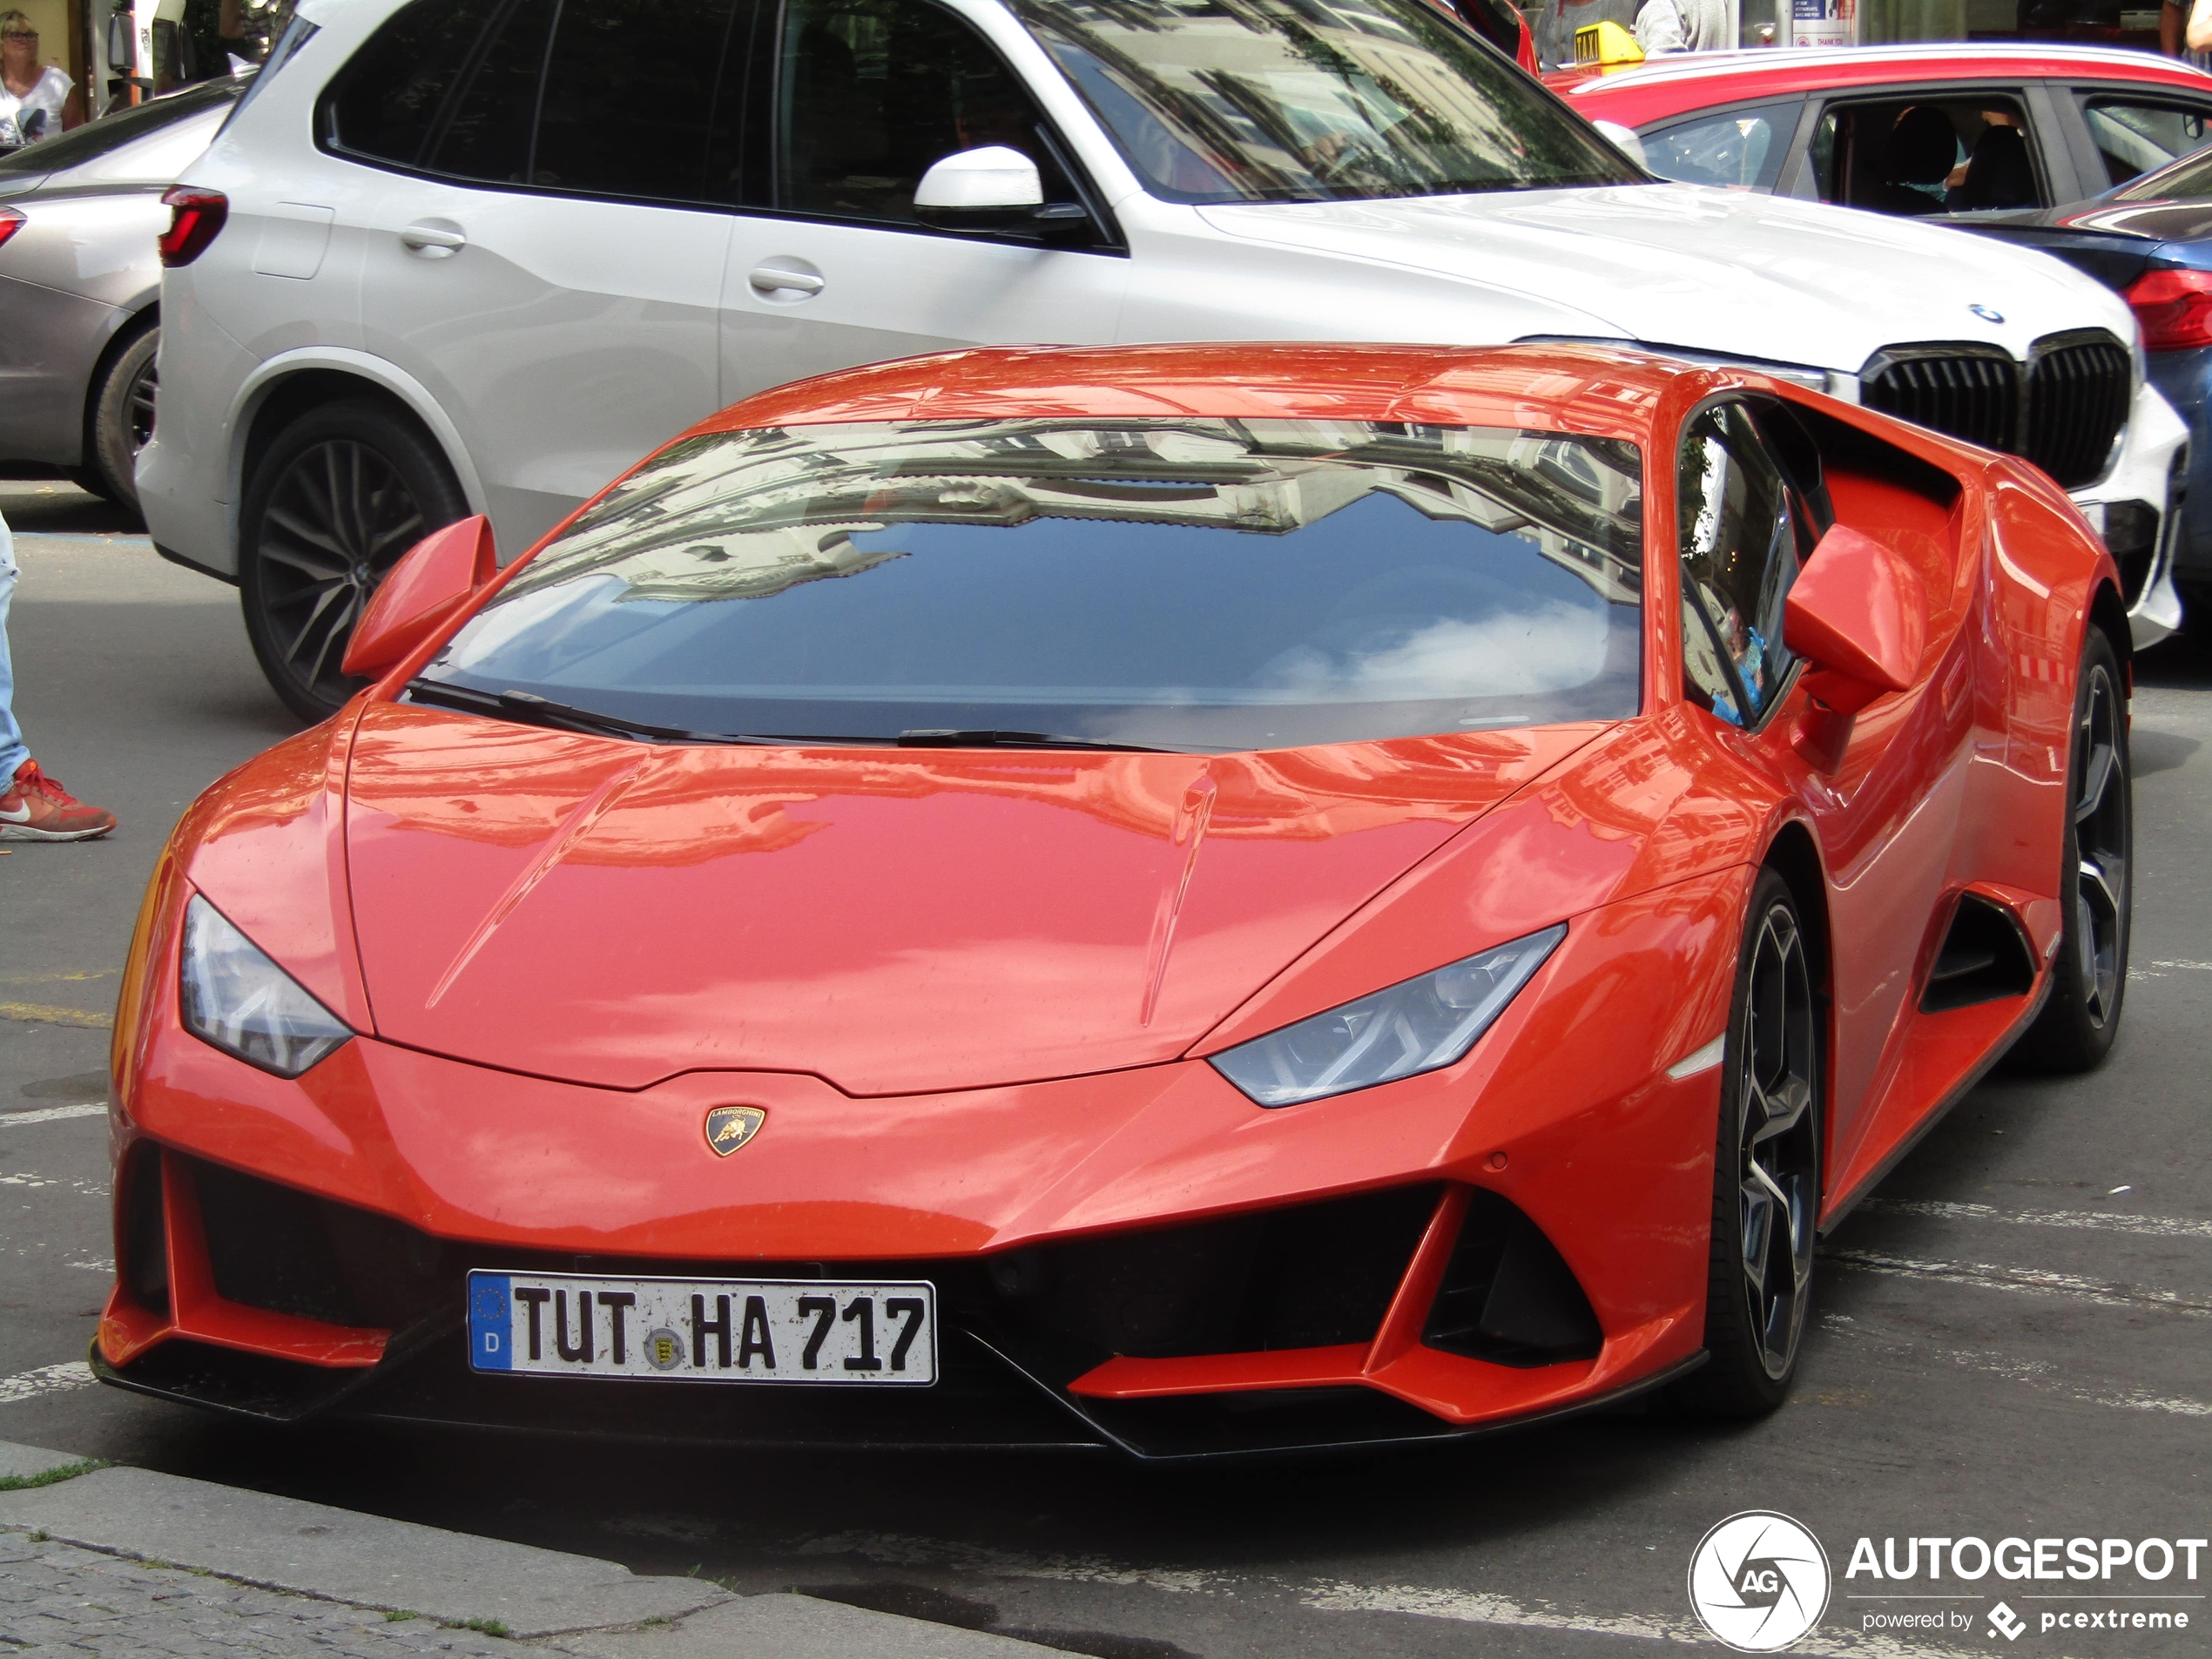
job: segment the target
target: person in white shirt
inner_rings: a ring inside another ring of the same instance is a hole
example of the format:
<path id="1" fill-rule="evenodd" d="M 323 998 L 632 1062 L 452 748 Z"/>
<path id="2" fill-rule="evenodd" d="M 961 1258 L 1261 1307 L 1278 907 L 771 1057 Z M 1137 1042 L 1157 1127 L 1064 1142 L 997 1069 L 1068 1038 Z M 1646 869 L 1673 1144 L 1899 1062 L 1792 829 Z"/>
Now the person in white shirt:
<path id="1" fill-rule="evenodd" d="M 1737 44 L 1731 36 L 1728 10 L 1723 0 L 1645 0 L 1635 15 L 1633 31 L 1636 43 L 1648 57 L 1664 53 L 1727 50 Z"/>
<path id="2" fill-rule="evenodd" d="M 80 124 L 84 116 L 71 78 L 58 68 L 39 62 L 40 34 L 26 13 L 12 8 L 0 12 L 0 146 L 12 147 L 34 143 Z"/>

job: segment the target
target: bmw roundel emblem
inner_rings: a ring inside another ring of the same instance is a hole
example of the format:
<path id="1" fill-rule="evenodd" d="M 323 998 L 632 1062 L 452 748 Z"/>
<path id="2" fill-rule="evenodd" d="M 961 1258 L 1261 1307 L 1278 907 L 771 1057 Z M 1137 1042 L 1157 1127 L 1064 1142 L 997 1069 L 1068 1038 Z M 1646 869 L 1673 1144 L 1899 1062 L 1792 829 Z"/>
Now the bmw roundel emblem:
<path id="1" fill-rule="evenodd" d="M 1994 325 L 2002 325 L 2005 320 L 2004 315 L 1993 307 L 1979 303 L 1970 304 L 1968 309 L 1979 319 Z"/>
<path id="2" fill-rule="evenodd" d="M 725 1157 L 746 1144 L 759 1130 L 765 1121 L 765 1113 L 762 1109 L 750 1106 L 727 1106 L 714 1108 L 706 1114 L 705 1127 L 707 1142 L 716 1155 Z"/>

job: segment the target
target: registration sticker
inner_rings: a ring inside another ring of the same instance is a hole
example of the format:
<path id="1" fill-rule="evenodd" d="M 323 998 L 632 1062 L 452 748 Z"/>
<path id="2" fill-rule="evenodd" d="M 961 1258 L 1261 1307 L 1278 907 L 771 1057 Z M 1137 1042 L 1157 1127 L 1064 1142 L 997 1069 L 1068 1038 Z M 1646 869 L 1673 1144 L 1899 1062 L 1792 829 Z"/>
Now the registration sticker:
<path id="1" fill-rule="evenodd" d="M 934 1287 L 927 1282 L 861 1283 L 813 1280 L 699 1280 L 476 1271 L 468 1276 L 470 1365 L 476 1371 L 647 1380 L 925 1386 L 936 1381 Z"/>

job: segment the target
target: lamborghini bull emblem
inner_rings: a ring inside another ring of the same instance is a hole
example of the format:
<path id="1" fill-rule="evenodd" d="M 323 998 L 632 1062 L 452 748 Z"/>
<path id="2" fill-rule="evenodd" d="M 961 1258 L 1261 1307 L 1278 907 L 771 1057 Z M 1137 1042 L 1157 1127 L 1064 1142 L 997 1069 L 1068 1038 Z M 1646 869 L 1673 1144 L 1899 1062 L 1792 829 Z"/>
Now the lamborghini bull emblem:
<path id="1" fill-rule="evenodd" d="M 765 1114 L 762 1109 L 750 1106 L 729 1106 L 714 1108 L 706 1114 L 705 1128 L 709 1146 L 718 1156 L 726 1157 L 745 1145 L 759 1131 L 765 1121 Z"/>

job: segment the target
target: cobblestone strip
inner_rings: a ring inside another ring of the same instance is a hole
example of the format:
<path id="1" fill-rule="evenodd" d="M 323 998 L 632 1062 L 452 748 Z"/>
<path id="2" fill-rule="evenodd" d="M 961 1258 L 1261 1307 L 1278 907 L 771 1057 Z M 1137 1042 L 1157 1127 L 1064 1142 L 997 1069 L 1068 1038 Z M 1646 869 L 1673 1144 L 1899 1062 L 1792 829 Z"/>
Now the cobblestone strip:
<path id="1" fill-rule="evenodd" d="M 466 1656 L 472 1659 L 516 1659 L 523 1654 L 564 1655 L 568 1649 L 536 1645 L 525 1649 L 490 1634 L 443 1627 L 428 1617 L 395 1619 L 374 1611 L 240 1585 L 222 1578 L 108 1555 L 20 1532 L 0 1533 L 0 1659 L 87 1659 L 87 1655 L 159 1655 L 181 1659 L 396 1659 L 419 1654 Z"/>

